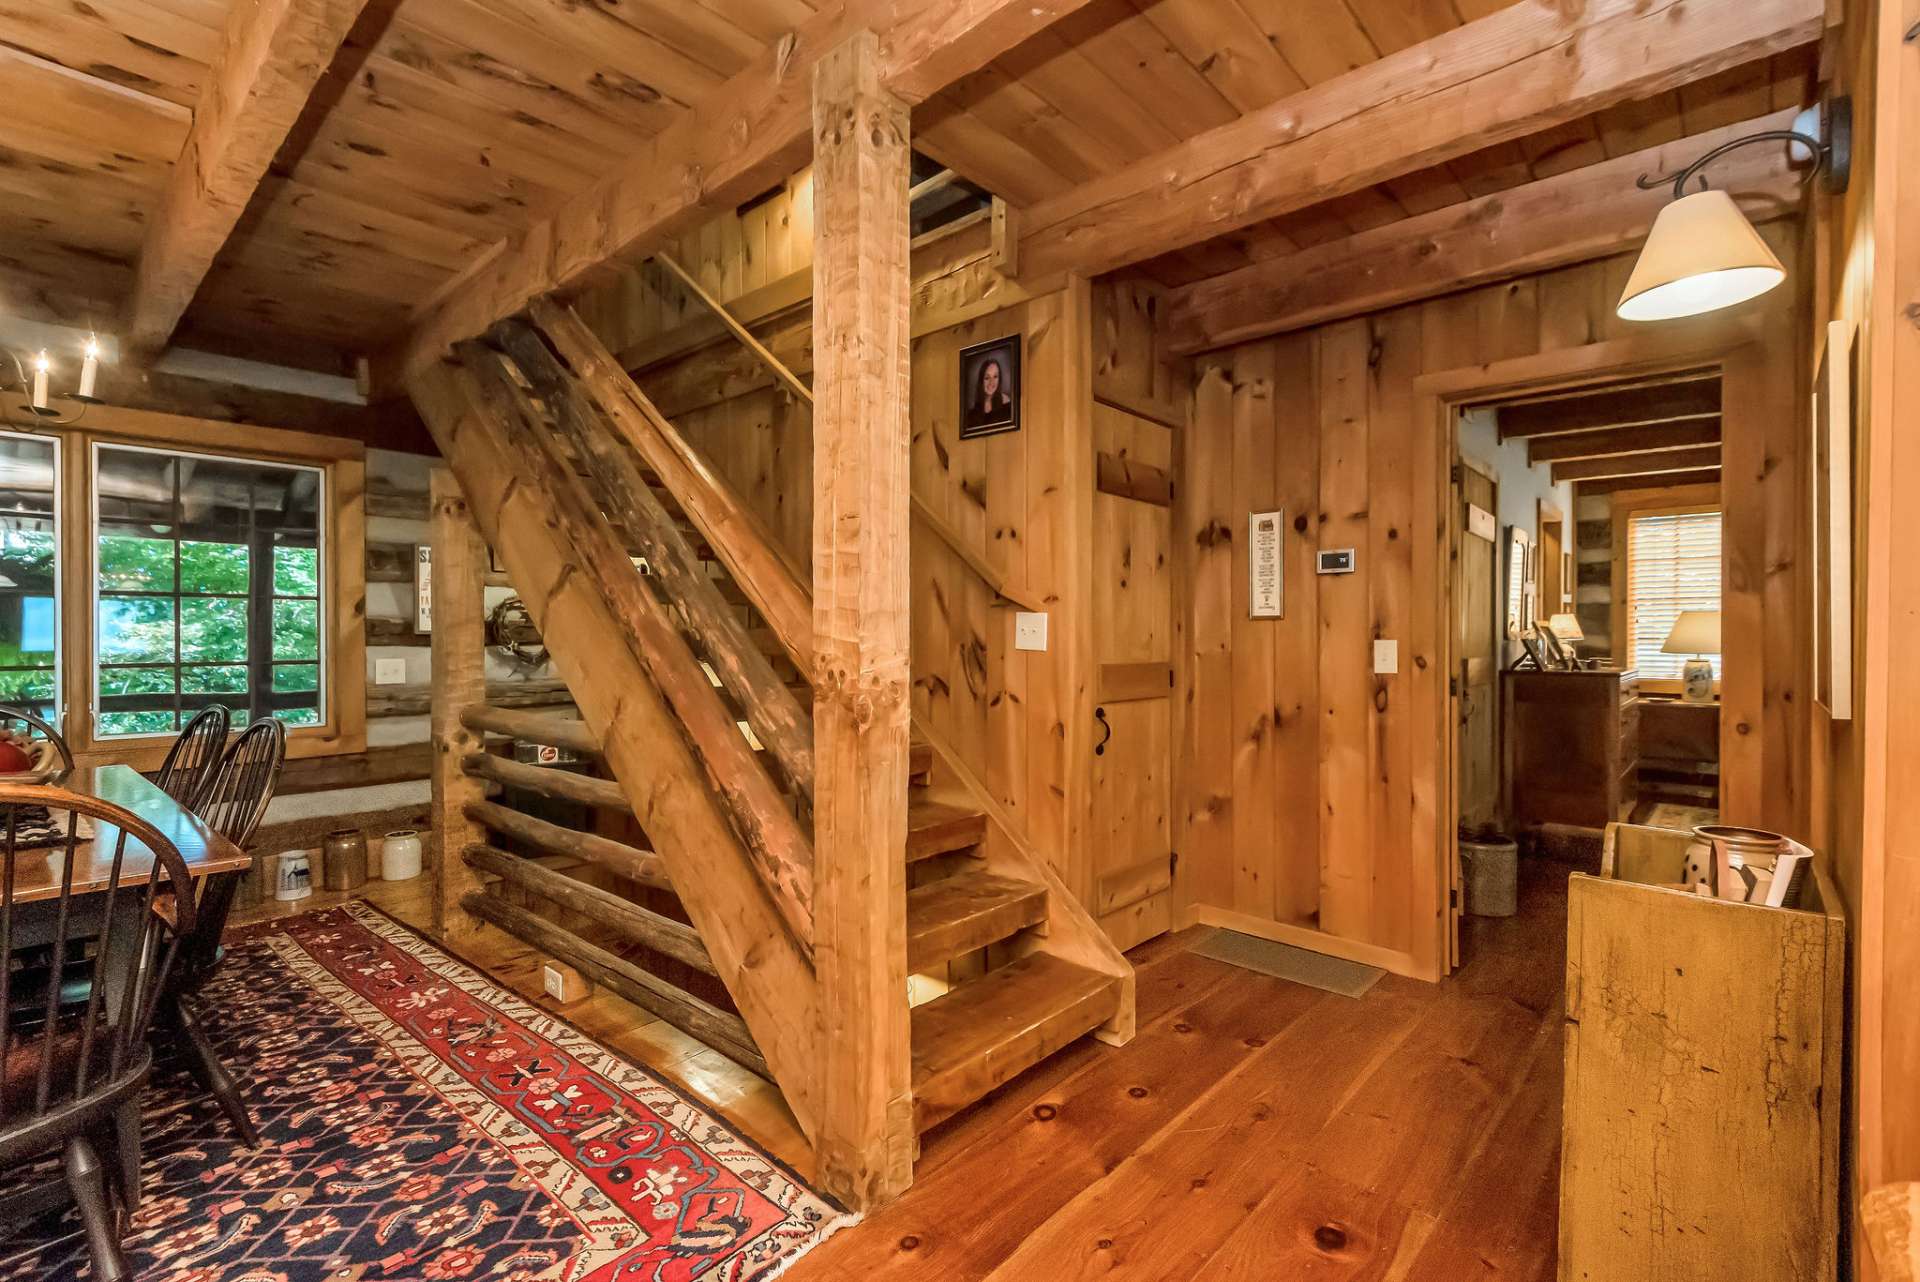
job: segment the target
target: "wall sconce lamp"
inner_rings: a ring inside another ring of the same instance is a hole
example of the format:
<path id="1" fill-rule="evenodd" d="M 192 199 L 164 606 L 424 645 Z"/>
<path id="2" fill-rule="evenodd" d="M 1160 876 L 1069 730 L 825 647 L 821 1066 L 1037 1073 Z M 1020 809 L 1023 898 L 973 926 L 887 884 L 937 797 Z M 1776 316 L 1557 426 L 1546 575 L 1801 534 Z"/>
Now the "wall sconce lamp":
<path id="1" fill-rule="evenodd" d="M 1828 195 L 1845 192 L 1849 179 L 1851 142 L 1851 102 L 1844 96 L 1802 113 L 1789 129 L 1761 131 L 1717 146 L 1674 175 L 1643 176 L 1637 181 L 1643 190 L 1671 183 L 1674 199 L 1659 212 L 1617 307 L 1617 315 L 1628 321 L 1655 321 L 1706 313 L 1757 297 L 1778 285 L 1786 275 L 1782 265 L 1726 192 L 1706 187 L 1704 177 L 1699 190 L 1689 193 L 1686 189 L 1705 167 L 1732 150 L 1753 144 L 1779 142 L 1804 148 L 1812 155 L 1814 171 Z"/>
<path id="2" fill-rule="evenodd" d="M 76 423 L 89 406 L 102 403 L 95 393 L 101 354 L 99 339 L 90 335 L 84 346 L 76 390 L 65 394 L 49 390 L 54 363 L 44 348 L 25 361 L 11 349 L 0 349 L 0 360 L 11 362 L 18 388 L 10 387 L 4 375 L 0 373 L 0 398 L 15 389 L 28 400 L 13 409 L 30 416 L 24 426 L 64 427 Z M 0 403 L 0 423 L 12 423 L 12 415 L 5 404 Z M 75 408 L 63 410 L 52 403 L 56 399 L 70 402 Z"/>

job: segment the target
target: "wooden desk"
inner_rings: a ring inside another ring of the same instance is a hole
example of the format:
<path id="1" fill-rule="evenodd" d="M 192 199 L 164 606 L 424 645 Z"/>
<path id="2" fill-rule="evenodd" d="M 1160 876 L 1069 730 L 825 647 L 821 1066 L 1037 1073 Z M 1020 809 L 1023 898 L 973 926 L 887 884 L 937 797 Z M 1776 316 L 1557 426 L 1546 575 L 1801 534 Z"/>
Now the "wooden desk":
<path id="1" fill-rule="evenodd" d="M 62 785 L 67 791 L 103 800 L 125 808 L 150 824 L 179 849 L 193 878 L 247 870 L 252 857 L 212 831 L 198 818 L 139 773 L 124 764 L 78 767 Z M 21 903 L 58 898 L 67 850 L 61 845 L 18 851 L 16 857 L 14 896 Z M 93 839 L 74 846 L 74 894 L 93 894 L 106 889 L 119 831 L 114 825 L 99 823 Z M 139 838 L 129 835 L 123 858 L 122 884 L 140 884 L 151 877 L 153 854 Z"/>
<path id="2" fill-rule="evenodd" d="M 1509 670 L 1503 673 L 1503 759 L 1507 821 L 1518 832 L 1550 825 L 1600 830 L 1630 813 L 1636 796 L 1637 722 L 1636 676 L 1633 672 Z"/>

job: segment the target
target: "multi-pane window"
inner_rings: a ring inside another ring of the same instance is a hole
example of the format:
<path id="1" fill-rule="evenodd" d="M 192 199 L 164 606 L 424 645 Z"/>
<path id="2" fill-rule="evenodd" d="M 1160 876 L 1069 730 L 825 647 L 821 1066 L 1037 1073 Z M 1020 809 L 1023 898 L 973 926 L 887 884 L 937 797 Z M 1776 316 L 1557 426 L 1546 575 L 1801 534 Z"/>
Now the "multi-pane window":
<path id="1" fill-rule="evenodd" d="M 25 708 L 51 718 L 56 713 L 59 695 L 59 581 L 56 488 L 58 457 L 56 442 L 45 438 L 0 433 L 0 703 Z"/>
<path id="2" fill-rule="evenodd" d="M 94 458 L 95 612 L 95 737 L 172 733 L 200 709 L 216 701 L 247 717 L 273 715 L 294 726 L 323 723 L 322 596 L 324 473 L 318 468 L 123 446 L 97 445 Z"/>
<path id="3" fill-rule="evenodd" d="M 1628 526 L 1627 628 L 1632 669 L 1642 678 L 1680 679 L 1685 662 L 1696 656 L 1664 652 L 1663 647 L 1681 612 L 1721 610 L 1722 518 L 1719 512 L 1632 516 Z M 1721 657 L 1707 654 L 1717 680 L 1721 674 Z"/>

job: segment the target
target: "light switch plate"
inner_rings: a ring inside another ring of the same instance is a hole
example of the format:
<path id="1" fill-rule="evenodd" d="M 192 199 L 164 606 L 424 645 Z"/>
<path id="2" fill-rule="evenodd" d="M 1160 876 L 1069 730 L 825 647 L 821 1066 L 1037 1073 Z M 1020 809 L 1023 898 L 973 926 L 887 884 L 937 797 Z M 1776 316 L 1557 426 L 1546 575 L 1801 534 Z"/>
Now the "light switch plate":
<path id="1" fill-rule="evenodd" d="M 1396 640 L 1375 640 L 1373 644 L 1373 669 L 1375 674 L 1382 675 L 1398 674 L 1398 645 Z"/>
<path id="2" fill-rule="evenodd" d="M 1017 612 L 1015 620 L 1015 650 L 1043 652 L 1047 650 L 1048 615 L 1044 613 L 1026 612 Z"/>
<path id="3" fill-rule="evenodd" d="M 406 683 L 407 677 L 406 660 L 397 658 L 376 659 L 375 668 L 375 685 L 393 685 Z"/>

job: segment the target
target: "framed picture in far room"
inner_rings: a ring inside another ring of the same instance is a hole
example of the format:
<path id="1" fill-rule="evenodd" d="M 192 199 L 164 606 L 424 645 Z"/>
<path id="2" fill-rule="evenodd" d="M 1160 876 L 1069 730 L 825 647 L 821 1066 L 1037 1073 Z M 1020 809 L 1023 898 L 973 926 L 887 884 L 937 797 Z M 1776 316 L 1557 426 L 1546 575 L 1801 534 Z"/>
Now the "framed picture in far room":
<path id="1" fill-rule="evenodd" d="M 967 347 L 959 352 L 959 439 L 967 439 L 1018 430 L 1021 424 L 1021 369 L 1022 337 L 1017 333 Z"/>

